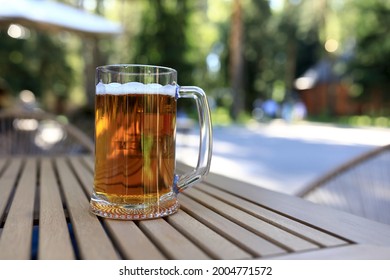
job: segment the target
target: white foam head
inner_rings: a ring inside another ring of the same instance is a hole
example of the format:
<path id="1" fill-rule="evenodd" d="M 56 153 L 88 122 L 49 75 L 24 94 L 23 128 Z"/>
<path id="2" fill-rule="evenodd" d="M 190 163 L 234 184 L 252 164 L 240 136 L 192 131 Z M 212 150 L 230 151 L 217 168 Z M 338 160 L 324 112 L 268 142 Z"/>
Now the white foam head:
<path id="1" fill-rule="evenodd" d="M 147 84 L 136 82 L 131 82 L 123 84 L 118 83 L 114 83 L 104 84 L 100 81 L 96 86 L 96 95 L 111 94 L 115 95 L 126 94 L 158 94 L 169 95 L 174 97 L 176 93 L 176 86 L 172 85 L 163 85 L 155 83 Z"/>

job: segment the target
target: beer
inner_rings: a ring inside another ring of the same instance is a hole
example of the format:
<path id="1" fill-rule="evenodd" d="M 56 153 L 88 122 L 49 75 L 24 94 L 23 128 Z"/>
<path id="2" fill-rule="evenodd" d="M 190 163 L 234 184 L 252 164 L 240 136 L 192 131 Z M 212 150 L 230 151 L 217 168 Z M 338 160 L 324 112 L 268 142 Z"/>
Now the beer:
<path id="1" fill-rule="evenodd" d="M 177 212 L 179 208 L 178 194 L 197 183 L 209 172 L 212 152 L 212 136 L 210 112 L 206 95 L 201 88 L 194 86 L 178 86 L 177 81 L 177 71 L 171 68 L 159 66 L 128 64 L 116 64 L 96 67 L 95 124 L 95 158 L 94 185 L 90 201 L 90 209 L 92 213 L 98 216 L 116 219 L 131 220 L 142 220 L 163 217 Z M 194 100 L 198 109 L 199 131 L 200 140 L 197 166 L 192 170 L 184 174 L 179 175 L 175 174 L 176 108 L 178 98 L 190 98 Z"/>
<path id="2" fill-rule="evenodd" d="M 114 87 L 110 93 L 110 86 L 106 86 L 105 94 L 99 94 L 98 89 L 95 99 L 95 163 L 94 196 L 98 202 L 99 198 L 114 205 L 121 205 L 125 208 L 135 208 L 144 209 L 152 205 L 162 205 L 165 197 L 170 198 L 171 203 L 167 207 L 175 206 L 176 200 L 171 199 L 174 180 L 175 158 L 176 102 L 174 94 L 168 91 L 151 93 L 151 87 L 143 87 L 146 92 L 136 92 L 136 88 L 123 86 L 124 92 L 119 92 Z M 104 208 L 104 203 L 94 203 L 95 208 Z"/>

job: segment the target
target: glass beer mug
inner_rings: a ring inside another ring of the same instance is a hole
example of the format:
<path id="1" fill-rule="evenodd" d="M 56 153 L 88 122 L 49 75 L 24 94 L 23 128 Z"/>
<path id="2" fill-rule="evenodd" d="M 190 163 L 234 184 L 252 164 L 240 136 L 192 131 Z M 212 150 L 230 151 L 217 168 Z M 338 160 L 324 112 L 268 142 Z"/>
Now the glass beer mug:
<path id="1" fill-rule="evenodd" d="M 94 186 L 90 202 L 91 211 L 96 215 L 113 219 L 136 220 L 148 219 L 161 217 L 175 213 L 179 207 L 177 195 L 187 188 L 199 182 L 209 172 L 212 150 L 212 132 L 210 112 L 206 96 L 202 89 L 192 86 L 180 86 L 176 83 L 177 79 L 177 73 L 174 69 L 156 66 L 119 64 L 96 67 L 95 123 L 95 159 Z M 178 98 L 193 98 L 196 102 L 199 117 L 200 135 L 199 154 L 196 168 L 187 174 L 179 175 L 175 174 L 176 111 Z"/>

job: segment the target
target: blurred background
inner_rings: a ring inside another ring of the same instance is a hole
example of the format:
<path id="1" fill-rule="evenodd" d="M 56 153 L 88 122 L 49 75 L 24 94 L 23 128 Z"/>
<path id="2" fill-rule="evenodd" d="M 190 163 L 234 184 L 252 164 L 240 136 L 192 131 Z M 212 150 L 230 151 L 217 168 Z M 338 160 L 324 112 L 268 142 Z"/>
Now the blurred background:
<path id="1" fill-rule="evenodd" d="M 377 0 L 105 0 L 0 0 L 0 108 L 9 108 L 23 101 L 63 117 L 93 136 L 94 74 L 96 66 L 117 63 L 137 63 L 169 66 L 179 71 L 179 85 L 198 85 L 206 91 L 211 106 L 215 137 L 213 170 L 261 185 L 290 193 L 332 167 L 376 145 L 386 144 L 390 138 L 387 129 L 390 125 L 390 1 Z M 186 129 L 178 137 L 182 144 L 179 156 L 183 161 L 196 157 L 196 132 Z M 196 110 L 192 105 L 182 102 L 179 108 L 188 119 L 196 118 Z M 286 180 L 291 187 L 285 190 Z"/>

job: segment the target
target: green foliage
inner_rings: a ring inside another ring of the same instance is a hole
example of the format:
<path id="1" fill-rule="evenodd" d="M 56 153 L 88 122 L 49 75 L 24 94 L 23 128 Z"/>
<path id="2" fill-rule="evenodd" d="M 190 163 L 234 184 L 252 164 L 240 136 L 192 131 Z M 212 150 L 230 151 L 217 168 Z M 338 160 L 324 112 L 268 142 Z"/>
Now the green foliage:
<path id="1" fill-rule="evenodd" d="M 28 89 L 39 95 L 73 96 L 72 92 L 76 89 L 80 92 L 84 89 L 84 61 L 99 63 L 136 63 L 162 65 L 177 69 L 179 74 L 178 81 L 180 85 L 197 85 L 205 89 L 208 95 L 214 98 L 220 107 L 234 106 L 231 84 L 232 79 L 229 75 L 231 28 L 233 5 L 234 1 L 218 0 L 134 0 L 130 1 L 114 0 L 100 0 L 95 10 L 104 16 L 124 24 L 126 33 L 122 36 L 99 39 L 97 43 L 98 53 L 94 53 L 82 36 L 76 38 L 77 43 L 70 46 L 69 41 L 61 40 L 61 34 L 31 30 L 31 37 L 23 40 L 13 39 L 7 35 L 7 25 L 0 28 L 0 77 L 7 82 L 14 94 L 24 89 Z M 331 0 L 317 1 L 311 0 L 289 1 L 279 0 L 283 5 L 279 10 L 271 9 L 269 0 L 241 0 L 243 31 L 243 91 L 246 112 L 250 112 L 254 99 L 274 97 L 281 100 L 293 87 L 293 81 L 323 57 L 339 57 L 348 54 L 340 67 L 339 72 L 345 75 L 345 63 L 349 60 L 349 78 L 352 83 L 350 95 L 369 100 L 367 88 L 380 89 L 390 97 L 390 2 L 381 0 L 353 0 L 335 1 Z M 323 45 L 330 38 L 337 40 L 341 45 L 334 54 L 326 53 Z M 205 59 L 211 54 L 218 58 L 221 67 L 214 71 L 209 69 Z M 71 0 L 62 1 L 73 4 Z M 219 114 L 223 120 L 225 114 Z M 97 56 L 93 61 L 91 55 Z"/>
<path id="2" fill-rule="evenodd" d="M 24 89 L 30 90 L 38 97 L 43 96 L 45 93 L 50 92 L 58 96 L 65 96 L 73 81 L 72 69 L 68 64 L 66 60 L 66 48 L 57 40 L 46 34 L 35 32 L 32 30 L 28 39 L 14 39 L 7 35 L 7 30 L 3 28 L 0 32 L 0 65 L 3 65 L 0 69 L 0 75 L 7 83 L 13 95 L 17 94 Z"/>
<path id="3" fill-rule="evenodd" d="M 252 1 L 243 6 L 244 12 L 244 51 L 245 76 L 246 108 L 251 109 L 254 100 L 260 96 L 264 97 L 269 97 L 272 90 L 272 83 L 280 73 L 278 68 L 274 66 L 274 60 L 278 53 L 275 47 L 279 38 L 275 38 L 272 28 L 269 27 L 269 21 L 271 17 L 271 12 L 267 1 Z"/>
<path id="4" fill-rule="evenodd" d="M 389 95 L 390 93 L 390 50 L 390 6 L 387 1 L 377 0 L 372 0 L 368 1 L 358 0 L 355 4 L 356 13 L 359 14 L 359 20 L 356 21 L 356 43 L 355 52 L 352 60 L 349 65 L 351 73 L 354 78 L 355 82 L 363 86 L 366 90 L 370 88 L 380 88 Z"/>
<path id="5" fill-rule="evenodd" d="M 142 20 L 141 29 L 135 39 L 137 46 L 134 58 L 134 62 L 144 64 L 160 65 L 175 68 L 180 74 L 179 80 L 181 84 L 189 84 L 191 80 L 191 64 L 186 60 L 186 55 L 188 48 L 186 28 L 188 27 L 188 16 L 190 7 L 187 0 L 150 0 L 145 2 L 146 4 Z"/>
<path id="6" fill-rule="evenodd" d="M 337 124 L 342 126 L 363 127 L 367 127 L 390 128 L 390 117 L 379 116 L 357 115 L 352 116 L 332 117 L 327 116 L 327 117 L 323 116 L 309 117 L 309 121 L 325 123 L 332 123 Z"/>
<path id="7" fill-rule="evenodd" d="M 232 120 L 230 116 L 229 111 L 226 107 L 218 107 L 214 110 L 212 110 L 211 115 L 212 121 L 214 126 L 223 126 L 230 125 L 232 122 Z"/>

